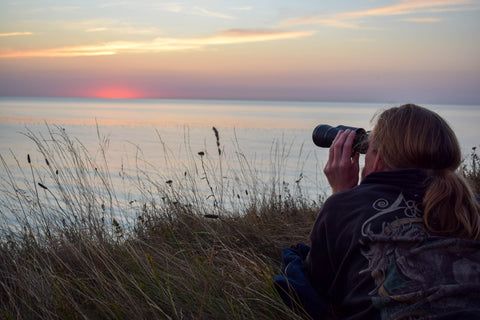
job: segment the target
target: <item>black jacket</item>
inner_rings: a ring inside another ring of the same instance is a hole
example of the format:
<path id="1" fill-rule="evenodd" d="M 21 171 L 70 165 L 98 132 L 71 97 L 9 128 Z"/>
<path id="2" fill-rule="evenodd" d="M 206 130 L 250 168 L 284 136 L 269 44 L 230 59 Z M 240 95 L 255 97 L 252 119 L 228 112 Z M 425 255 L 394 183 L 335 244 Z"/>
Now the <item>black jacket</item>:
<path id="1" fill-rule="evenodd" d="M 451 238 L 434 237 L 424 229 L 421 204 L 428 181 L 427 173 L 417 168 L 371 173 L 356 188 L 333 195 L 325 201 L 311 234 L 311 248 L 306 260 L 305 272 L 313 287 L 330 306 L 329 314 L 335 318 L 348 319 L 406 319 L 455 318 L 463 311 L 462 318 L 478 319 L 480 312 L 480 242 Z"/>

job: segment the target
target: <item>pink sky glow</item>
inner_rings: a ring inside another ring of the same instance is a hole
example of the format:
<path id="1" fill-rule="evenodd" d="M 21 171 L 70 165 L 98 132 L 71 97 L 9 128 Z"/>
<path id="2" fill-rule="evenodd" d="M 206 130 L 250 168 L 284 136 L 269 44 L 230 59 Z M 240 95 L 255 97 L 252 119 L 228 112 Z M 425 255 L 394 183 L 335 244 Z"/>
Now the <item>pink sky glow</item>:
<path id="1" fill-rule="evenodd" d="M 59 96 L 115 98 L 190 98 L 320 100 L 457 103 L 480 104 L 480 45 L 477 34 L 480 29 L 480 0 L 384 1 L 380 2 L 324 4 L 307 1 L 291 2 L 221 4 L 204 1 L 156 4 L 149 1 L 73 1 L 69 4 L 30 0 L 21 3 L 3 2 L 0 7 L 0 96 Z"/>

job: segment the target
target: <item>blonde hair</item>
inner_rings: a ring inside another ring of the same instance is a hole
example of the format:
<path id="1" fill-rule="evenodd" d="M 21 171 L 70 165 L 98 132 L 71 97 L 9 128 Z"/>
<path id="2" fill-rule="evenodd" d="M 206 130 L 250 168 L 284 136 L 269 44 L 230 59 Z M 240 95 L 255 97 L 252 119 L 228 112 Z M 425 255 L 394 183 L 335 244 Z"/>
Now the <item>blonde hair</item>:
<path id="1" fill-rule="evenodd" d="M 475 239 L 480 238 L 480 207 L 471 188 L 464 178 L 456 172 L 461 163 L 461 150 L 455 134 L 446 121 L 434 112 L 413 104 L 408 104 L 388 109 L 384 111 L 376 117 L 376 124 L 372 133 L 373 142 L 387 167 L 391 169 L 410 168 L 416 168 L 423 169 L 430 173 L 426 192 L 423 200 L 424 222 L 427 229 L 435 234 Z"/>

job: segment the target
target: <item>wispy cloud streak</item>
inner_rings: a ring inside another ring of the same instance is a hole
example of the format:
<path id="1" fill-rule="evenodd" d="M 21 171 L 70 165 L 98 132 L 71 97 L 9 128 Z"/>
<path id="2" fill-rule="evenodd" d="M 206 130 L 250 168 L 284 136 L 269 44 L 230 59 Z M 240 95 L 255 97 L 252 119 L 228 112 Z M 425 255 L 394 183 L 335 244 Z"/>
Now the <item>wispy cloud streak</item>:
<path id="1" fill-rule="evenodd" d="M 224 19 L 233 19 L 233 16 L 218 12 L 214 12 L 203 8 L 197 7 L 193 8 L 195 9 L 194 13 L 200 15 L 210 17 L 212 17 Z"/>
<path id="2" fill-rule="evenodd" d="M 0 37 L 5 37 L 18 36 L 29 35 L 33 35 L 33 33 L 31 32 L 12 32 L 10 33 L 0 33 Z"/>
<path id="3" fill-rule="evenodd" d="M 472 10 L 472 1 L 470 0 L 427 0 L 423 1 L 413 0 L 405 0 L 392 5 L 364 10 L 339 13 L 329 16 L 318 16 L 299 18 L 288 19 L 281 24 L 283 26 L 293 26 L 319 24 L 336 27 L 349 28 L 359 28 L 365 18 L 371 17 L 388 16 L 402 16 L 429 13 Z M 421 22 L 427 22 L 440 21 L 440 19 L 429 18 L 417 19 L 412 18 L 410 21 Z M 478 10 L 478 7 L 473 9 Z"/>
<path id="4" fill-rule="evenodd" d="M 274 31 L 234 29 L 227 30 L 213 36 L 194 38 L 157 38 L 149 42 L 140 42 L 118 41 L 95 45 L 78 46 L 29 51 L 20 51 L 0 52 L 0 58 L 55 57 L 68 57 L 89 56 L 112 55 L 124 53 L 150 53 L 170 51 L 175 51 L 198 50 L 214 45 L 223 45 L 249 43 L 301 38 L 313 35 L 315 31 Z"/>

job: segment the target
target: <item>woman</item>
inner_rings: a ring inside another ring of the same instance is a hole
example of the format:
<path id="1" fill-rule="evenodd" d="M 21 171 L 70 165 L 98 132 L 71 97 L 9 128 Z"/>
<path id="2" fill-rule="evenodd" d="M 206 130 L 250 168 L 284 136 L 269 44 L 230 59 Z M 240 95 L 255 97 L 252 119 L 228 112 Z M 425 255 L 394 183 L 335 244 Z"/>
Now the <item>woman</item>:
<path id="1" fill-rule="evenodd" d="M 444 120 L 434 112 L 412 104 L 385 110 L 378 117 L 369 139 L 361 183 L 357 186 L 359 174 L 359 156 L 351 154 L 355 132 L 347 130 L 338 134 L 329 150 L 329 159 L 324 170 L 334 194 L 326 200 L 310 235 L 311 247 L 306 258 L 304 272 L 312 287 L 327 307 L 314 316 L 344 319 L 479 319 L 480 310 L 480 206 L 468 184 L 456 171 L 461 163 L 461 151 L 455 134 Z"/>

